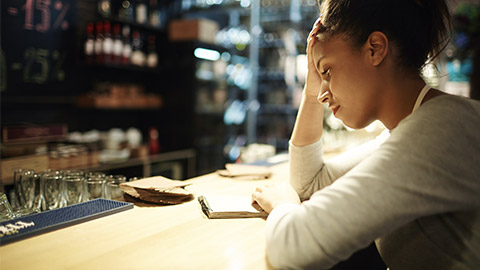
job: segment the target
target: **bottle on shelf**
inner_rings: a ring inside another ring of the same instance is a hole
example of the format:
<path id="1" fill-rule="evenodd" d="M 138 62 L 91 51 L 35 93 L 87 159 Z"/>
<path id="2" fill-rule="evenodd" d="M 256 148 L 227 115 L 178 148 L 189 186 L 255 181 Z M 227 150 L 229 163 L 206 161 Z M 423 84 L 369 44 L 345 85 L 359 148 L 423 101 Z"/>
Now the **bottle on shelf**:
<path id="1" fill-rule="evenodd" d="M 123 47 L 123 42 L 121 34 L 121 28 L 120 24 L 114 24 L 113 29 L 113 64 L 118 65 L 121 63 Z"/>
<path id="2" fill-rule="evenodd" d="M 156 127 L 150 127 L 149 132 L 149 152 L 152 156 L 152 154 L 156 154 L 160 152 L 159 135 L 158 131 Z"/>
<path id="3" fill-rule="evenodd" d="M 101 15 L 105 17 L 109 17 L 111 14 L 111 1 L 109 0 L 99 0 L 98 3 L 98 11 Z"/>
<path id="4" fill-rule="evenodd" d="M 142 67 L 145 65 L 146 58 L 145 54 L 143 50 L 143 42 L 139 31 L 133 31 L 132 36 L 132 47 L 131 64 L 134 65 Z"/>
<path id="5" fill-rule="evenodd" d="M 134 21 L 134 18 L 133 5 L 131 0 L 123 0 L 119 9 L 119 13 L 118 16 L 119 16 L 120 20 L 127 21 Z"/>
<path id="6" fill-rule="evenodd" d="M 89 22 L 87 25 L 87 38 L 85 42 L 84 47 L 85 59 L 86 63 L 91 64 L 94 62 L 95 54 L 94 45 L 95 47 L 95 37 L 94 33 L 95 27 L 93 22 Z"/>
<path id="7" fill-rule="evenodd" d="M 112 64 L 113 62 L 113 41 L 111 33 L 111 25 L 109 21 L 105 21 L 103 25 L 104 33 L 103 48 L 104 60 L 106 64 Z"/>
<path id="8" fill-rule="evenodd" d="M 161 26 L 161 12 L 158 6 L 158 0 L 150 0 L 149 3 L 149 23 L 152 27 L 156 28 L 160 28 Z"/>
<path id="9" fill-rule="evenodd" d="M 150 68 L 156 68 L 158 64 L 158 56 L 156 48 L 155 37 L 152 33 L 148 38 L 148 50 L 147 61 L 147 66 Z"/>
<path id="10" fill-rule="evenodd" d="M 103 44 L 104 39 L 103 32 L 103 23 L 101 22 L 97 22 L 96 25 L 96 34 L 94 50 L 95 52 L 95 58 L 97 63 L 102 64 L 104 63 Z"/>
<path id="11" fill-rule="evenodd" d="M 140 24 L 146 24 L 148 19 L 147 12 L 147 5 L 144 0 L 137 0 L 135 8 L 136 22 Z"/>
<path id="12" fill-rule="evenodd" d="M 129 65 L 130 63 L 132 51 L 132 47 L 130 41 L 130 26 L 128 25 L 124 25 L 122 30 L 123 44 L 122 55 L 121 60 L 121 64 L 124 65 Z"/>

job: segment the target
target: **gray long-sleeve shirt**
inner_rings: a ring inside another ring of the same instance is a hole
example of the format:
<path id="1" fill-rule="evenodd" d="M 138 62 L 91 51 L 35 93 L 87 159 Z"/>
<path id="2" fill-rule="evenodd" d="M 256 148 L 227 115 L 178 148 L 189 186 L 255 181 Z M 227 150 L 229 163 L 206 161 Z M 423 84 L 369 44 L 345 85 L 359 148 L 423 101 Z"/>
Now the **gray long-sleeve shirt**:
<path id="1" fill-rule="evenodd" d="M 404 269 L 480 269 L 480 102 L 453 96 L 440 96 L 426 102 L 414 113 L 402 120 L 383 143 L 371 142 L 326 162 L 323 158 L 321 141 L 300 148 L 290 143 L 290 182 L 302 199 L 309 199 L 300 205 L 284 204 L 277 207 L 270 213 L 266 223 L 267 256 L 272 266 L 282 269 L 297 269 L 306 268 L 325 269 L 348 257 L 354 252 L 375 241 L 382 257 L 391 270 Z"/>

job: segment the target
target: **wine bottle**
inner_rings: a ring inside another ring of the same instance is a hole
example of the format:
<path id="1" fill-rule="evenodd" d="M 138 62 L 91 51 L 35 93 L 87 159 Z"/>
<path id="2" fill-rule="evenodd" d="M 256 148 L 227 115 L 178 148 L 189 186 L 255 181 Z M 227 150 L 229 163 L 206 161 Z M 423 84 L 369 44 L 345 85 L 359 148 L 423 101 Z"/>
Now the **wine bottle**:
<path id="1" fill-rule="evenodd" d="M 156 28 L 160 28 L 161 26 L 161 13 L 158 7 L 158 1 L 156 0 L 150 0 L 149 3 L 149 21 L 150 25 Z"/>
<path id="2" fill-rule="evenodd" d="M 140 24 L 144 24 L 147 23 L 147 17 L 148 19 L 147 12 L 147 6 L 144 0 L 137 0 L 136 5 L 136 22 Z"/>
<path id="3" fill-rule="evenodd" d="M 104 39 L 103 32 L 103 26 L 102 22 L 97 22 L 96 27 L 96 36 L 94 50 L 95 48 L 95 58 L 97 63 L 102 64 L 104 63 L 103 44 Z"/>
<path id="4" fill-rule="evenodd" d="M 121 62 L 123 65 L 127 65 L 130 64 L 132 49 L 130 41 L 130 28 L 128 25 L 124 25 L 122 31 L 123 41 L 123 45 Z"/>
<path id="5" fill-rule="evenodd" d="M 88 64 L 92 64 L 94 61 L 94 57 L 95 53 L 94 49 L 95 43 L 94 26 L 94 22 L 89 22 L 87 25 L 87 38 L 84 45 L 85 60 Z"/>
<path id="6" fill-rule="evenodd" d="M 139 31 L 134 31 L 132 34 L 132 48 L 131 63 L 134 65 L 143 67 L 145 64 L 146 57 L 144 52 L 143 51 L 143 42 Z"/>
<path id="7" fill-rule="evenodd" d="M 152 33 L 148 38 L 148 49 L 147 62 L 147 66 L 150 68 L 156 68 L 158 64 L 158 56 L 156 48 L 155 39 L 155 37 Z"/>
<path id="8" fill-rule="evenodd" d="M 133 21 L 133 6 L 131 0 L 123 0 L 121 3 L 121 5 L 119 11 L 119 18 L 124 21 Z"/>
<path id="9" fill-rule="evenodd" d="M 103 51 L 104 55 L 104 59 L 105 63 L 110 64 L 113 62 L 113 40 L 111 34 L 111 25 L 109 21 L 106 21 L 105 20 L 103 29 L 104 29 Z"/>
<path id="10" fill-rule="evenodd" d="M 99 0 L 98 3 L 98 11 L 101 15 L 105 17 L 109 17 L 111 14 L 111 1 L 109 0 Z"/>
<path id="11" fill-rule="evenodd" d="M 120 24 L 114 24 L 113 29 L 113 37 L 114 41 L 113 42 L 113 64 L 117 65 L 121 63 L 123 47 L 123 43 L 121 33 L 121 28 Z"/>

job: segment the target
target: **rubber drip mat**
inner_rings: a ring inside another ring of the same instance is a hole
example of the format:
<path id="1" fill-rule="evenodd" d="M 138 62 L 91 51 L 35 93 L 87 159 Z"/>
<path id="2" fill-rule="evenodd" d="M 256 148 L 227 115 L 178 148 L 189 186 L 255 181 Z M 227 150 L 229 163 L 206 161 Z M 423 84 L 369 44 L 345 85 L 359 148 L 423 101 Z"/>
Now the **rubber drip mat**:
<path id="1" fill-rule="evenodd" d="M 133 204 L 129 203 L 104 199 L 97 199 L 85 202 L 39 213 L 26 216 L 6 221 L 0 222 L 0 245 L 2 245 L 44 233 L 84 222 L 127 210 L 133 208 Z"/>

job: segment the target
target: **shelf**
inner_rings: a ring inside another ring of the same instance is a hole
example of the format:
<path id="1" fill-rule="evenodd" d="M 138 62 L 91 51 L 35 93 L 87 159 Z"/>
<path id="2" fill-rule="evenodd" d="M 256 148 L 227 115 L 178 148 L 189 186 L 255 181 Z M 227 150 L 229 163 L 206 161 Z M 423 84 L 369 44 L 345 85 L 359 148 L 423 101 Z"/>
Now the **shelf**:
<path id="1" fill-rule="evenodd" d="M 157 67 L 153 68 L 136 66 L 134 65 L 119 65 L 111 64 L 89 63 L 85 63 L 84 62 L 83 67 L 92 71 L 97 72 L 100 70 L 105 69 L 116 70 L 126 72 L 133 72 L 151 74 L 161 74 L 165 69 L 166 68 Z"/>
<path id="2" fill-rule="evenodd" d="M 163 107 L 163 99 L 159 96 L 148 96 L 144 95 L 128 96 L 121 98 L 117 98 L 113 96 L 109 95 L 96 95 L 80 95 L 77 100 L 77 105 L 79 108 L 101 110 L 116 110 L 114 111 L 123 110 L 157 110 Z"/>
<path id="3" fill-rule="evenodd" d="M 84 106 L 79 106 L 80 109 L 85 110 L 106 111 L 104 112 L 111 111 L 116 111 L 114 112 L 123 111 L 143 111 L 154 110 L 156 111 L 162 108 L 161 106 L 155 107 L 109 107 L 104 107 Z"/>
<path id="4" fill-rule="evenodd" d="M 226 4 L 228 5 L 214 5 L 203 8 L 201 7 L 194 7 L 186 11 L 189 13 L 186 16 L 187 19 L 190 15 L 196 16 L 201 15 L 211 16 L 212 15 L 216 15 L 220 14 L 221 15 L 226 13 L 229 11 L 235 11 L 239 12 L 240 15 L 245 16 L 249 16 L 250 14 L 250 7 L 242 7 L 238 5 L 230 4 Z"/>
<path id="5" fill-rule="evenodd" d="M 106 20 L 111 22 L 112 23 L 116 23 L 125 25 L 125 24 L 135 28 L 140 29 L 146 30 L 154 32 L 165 32 L 167 31 L 165 26 L 155 27 L 151 25 L 147 24 L 141 24 L 137 22 L 128 20 L 121 19 L 116 16 L 108 16 L 98 15 L 104 20 Z"/>
<path id="6" fill-rule="evenodd" d="M 206 116 L 215 117 L 219 117 L 223 118 L 224 114 L 225 114 L 225 110 L 218 110 L 196 109 L 195 113 L 199 116 Z"/>
<path id="7" fill-rule="evenodd" d="M 143 176 L 147 177 L 151 176 L 151 164 L 186 159 L 187 161 L 187 177 L 191 177 L 195 175 L 195 164 L 196 152 L 192 149 L 186 149 L 182 150 L 169 152 L 137 158 L 133 158 L 125 161 L 113 163 L 104 163 L 97 166 L 92 167 L 84 168 L 92 171 L 109 171 L 111 170 L 137 166 L 143 166 Z"/>
<path id="8" fill-rule="evenodd" d="M 72 105 L 76 103 L 76 96 L 8 96 L 2 95 L 2 105 L 7 104 L 35 104 L 50 105 L 48 104 L 55 105 Z"/>

